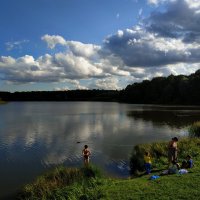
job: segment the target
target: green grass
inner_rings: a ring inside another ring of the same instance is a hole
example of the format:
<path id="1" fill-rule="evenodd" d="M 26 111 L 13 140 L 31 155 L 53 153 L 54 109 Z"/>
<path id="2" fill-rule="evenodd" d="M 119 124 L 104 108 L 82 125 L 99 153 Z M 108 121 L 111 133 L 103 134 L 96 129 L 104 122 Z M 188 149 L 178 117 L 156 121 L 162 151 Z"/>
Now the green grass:
<path id="1" fill-rule="evenodd" d="M 150 176 L 153 175 L 160 175 L 162 169 L 166 169 L 166 160 L 165 156 L 166 144 L 165 142 L 148 144 L 142 144 L 137 146 L 133 152 L 137 152 L 139 156 L 144 150 L 148 149 L 153 156 L 153 163 L 154 169 L 151 175 L 143 175 L 137 178 L 121 179 L 112 179 L 108 177 L 104 177 L 100 171 L 94 166 L 90 166 L 87 168 L 79 168 L 81 169 L 71 168 L 59 167 L 37 178 L 34 183 L 25 186 L 21 193 L 19 194 L 18 199 L 25 200 L 67 200 L 93 200 L 97 199 L 108 200 L 141 200 L 139 199 L 150 200 L 154 199 L 161 200 L 171 200 L 177 199 L 179 200 L 200 199 L 200 193 L 199 189 L 200 181 L 200 138 L 184 138 L 179 141 L 179 159 L 185 158 L 186 154 L 191 154 L 195 164 L 193 168 L 189 170 L 189 173 L 180 175 L 180 174 L 167 175 L 161 176 L 155 180 L 149 180 Z"/>
<path id="2" fill-rule="evenodd" d="M 139 178 L 128 180 L 115 180 L 111 181 L 110 187 L 105 186 L 105 190 L 107 191 L 107 199 L 114 199 L 118 200 L 125 199 L 123 200 L 134 199 L 157 199 L 161 200 L 168 199 L 199 199 L 200 192 L 199 191 L 200 177 L 199 173 L 190 173 L 182 175 L 170 175 L 162 176 L 155 180 L 150 180 L 148 179 L 150 175 Z"/>
<path id="3" fill-rule="evenodd" d="M 101 173 L 98 168 L 94 166 L 90 166 L 83 168 L 78 169 L 76 168 L 67 168 L 60 166 L 51 171 L 50 171 L 43 175 L 39 177 L 31 184 L 26 185 L 19 194 L 17 198 L 22 200 L 36 200 L 43 199 L 41 200 L 66 199 L 72 200 L 81 199 L 98 199 L 104 195 L 99 186 L 102 184 L 104 180 Z"/>

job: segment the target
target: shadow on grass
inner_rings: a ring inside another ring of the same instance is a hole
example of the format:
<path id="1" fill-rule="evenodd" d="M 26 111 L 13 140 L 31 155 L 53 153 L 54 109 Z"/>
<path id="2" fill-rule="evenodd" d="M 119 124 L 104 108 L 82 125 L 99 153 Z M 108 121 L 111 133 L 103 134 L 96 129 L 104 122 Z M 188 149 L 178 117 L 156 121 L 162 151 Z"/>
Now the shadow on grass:
<path id="1" fill-rule="evenodd" d="M 133 178 L 139 178 L 147 175 L 151 175 L 155 173 L 158 174 L 156 173 L 160 173 L 165 170 L 167 169 L 165 168 L 161 169 L 155 169 L 151 170 L 151 172 L 152 173 L 148 174 L 145 172 L 141 173 L 137 175 L 133 176 Z"/>

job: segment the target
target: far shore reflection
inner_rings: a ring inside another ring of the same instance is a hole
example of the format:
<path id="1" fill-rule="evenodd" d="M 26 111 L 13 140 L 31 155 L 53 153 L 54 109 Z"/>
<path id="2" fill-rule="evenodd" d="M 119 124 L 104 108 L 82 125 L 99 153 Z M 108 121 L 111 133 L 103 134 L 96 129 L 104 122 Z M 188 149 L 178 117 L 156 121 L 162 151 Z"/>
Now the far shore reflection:
<path id="1" fill-rule="evenodd" d="M 200 108 L 196 107 L 159 107 L 159 109 L 156 108 L 158 107 L 152 107 L 152 109 L 148 110 L 143 110 L 137 111 L 139 110 L 133 111 L 129 111 L 127 114 L 127 116 L 134 118 L 135 120 L 140 119 L 141 119 L 147 122 L 151 122 L 155 125 L 168 125 L 172 127 L 178 128 L 185 127 L 192 124 L 193 123 L 200 120 Z"/>

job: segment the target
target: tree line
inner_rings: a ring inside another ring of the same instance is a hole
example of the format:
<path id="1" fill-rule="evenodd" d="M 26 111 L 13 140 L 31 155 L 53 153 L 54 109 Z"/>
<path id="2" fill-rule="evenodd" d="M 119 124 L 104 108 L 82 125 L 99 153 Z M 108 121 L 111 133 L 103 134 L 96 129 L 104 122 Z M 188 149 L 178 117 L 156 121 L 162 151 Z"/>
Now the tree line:
<path id="1" fill-rule="evenodd" d="M 119 100 L 123 102 L 135 103 L 146 104 L 172 104 L 195 105 L 200 105 L 200 69 L 194 73 L 188 76 L 184 75 L 176 75 L 178 76 L 171 75 L 167 77 L 156 77 L 151 80 L 152 81 L 146 80 L 140 83 L 135 83 L 131 85 L 128 85 L 125 89 L 120 92 Z"/>
<path id="2" fill-rule="evenodd" d="M 40 91 L 20 92 L 13 92 L 15 93 L 7 92 L 0 92 L 0 98 L 5 101 L 117 101 L 118 97 L 119 91 L 111 90 L 70 90 L 68 91 Z"/>
<path id="3" fill-rule="evenodd" d="M 136 83 L 129 85 L 124 89 L 119 91 L 117 90 L 80 90 L 58 91 L 42 91 L 20 92 L 13 92 L 15 93 L 7 92 L 0 92 L 0 98 L 5 101 L 112 101 L 129 103 L 144 104 L 169 104 L 196 105 L 200 105 L 200 69 L 194 73 L 188 76 L 184 75 L 176 75 L 178 76 L 171 75 L 167 77 L 156 77 L 151 80 L 145 80 L 139 83 Z"/>

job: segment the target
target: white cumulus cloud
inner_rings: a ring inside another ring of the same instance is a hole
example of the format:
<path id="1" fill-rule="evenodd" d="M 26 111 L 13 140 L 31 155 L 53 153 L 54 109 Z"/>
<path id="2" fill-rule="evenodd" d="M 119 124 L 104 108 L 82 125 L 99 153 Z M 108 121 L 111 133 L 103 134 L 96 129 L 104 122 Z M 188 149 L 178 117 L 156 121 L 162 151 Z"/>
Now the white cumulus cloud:
<path id="1" fill-rule="evenodd" d="M 123 84 L 133 81 L 140 81 L 144 79 L 150 79 L 154 76 L 166 76 L 172 73 L 176 75 L 181 73 L 186 74 L 192 73 L 200 67 L 200 2 L 196 0 L 147 0 L 148 4 L 157 6 L 165 2 L 167 6 L 162 10 L 157 9 L 147 17 L 140 19 L 139 24 L 127 29 L 117 31 L 113 34 L 106 37 L 101 45 L 91 44 L 86 44 L 79 41 L 70 41 L 59 35 L 51 35 L 47 34 L 41 37 L 42 41 L 46 42 L 49 51 L 54 49 L 58 45 L 63 46 L 62 50 L 52 51 L 52 54 L 44 54 L 37 58 L 30 55 L 26 55 L 16 58 L 9 56 L 0 56 L 0 75 L 1 81 L 7 81 L 11 83 L 18 83 L 65 82 L 73 88 L 84 88 L 119 89 L 121 83 L 118 79 L 123 80 Z M 20 41 L 13 43 L 7 43 L 8 50 L 21 45 Z M 142 15 L 143 9 L 141 8 L 137 14 Z"/>
<path id="2" fill-rule="evenodd" d="M 117 90 L 122 89 L 118 84 L 118 79 L 115 77 L 107 77 L 109 78 L 101 79 L 97 80 L 95 84 L 96 87 L 100 89 L 110 90 L 114 90 L 112 89 Z"/>
<path id="3" fill-rule="evenodd" d="M 47 43 L 49 48 L 51 49 L 55 48 L 55 46 L 59 44 L 62 45 L 66 45 L 66 41 L 65 40 L 62 36 L 56 35 L 49 35 L 47 34 L 41 37 L 41 39 Z"/>

